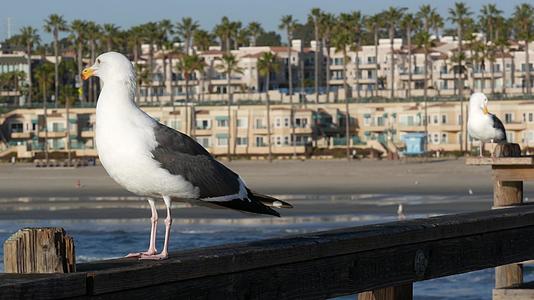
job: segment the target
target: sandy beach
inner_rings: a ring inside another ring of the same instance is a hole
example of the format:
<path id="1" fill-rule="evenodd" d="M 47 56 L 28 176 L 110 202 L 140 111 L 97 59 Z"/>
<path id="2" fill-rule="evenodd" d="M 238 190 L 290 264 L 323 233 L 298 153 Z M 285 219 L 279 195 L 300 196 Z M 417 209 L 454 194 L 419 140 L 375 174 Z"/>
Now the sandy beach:
<path id="1" fill-rule="evenodd" d="M 492 195 L 492 184 L 489 167 L 466 166 L 463 159 L 454 160 L 414 161 L 383 161 L 367 160 L 357 161 L 331 160 L 287 161 L 234 161 L 226 164 L 242 176 L 249 186 L 259 192 L 277 196 L 296 204 L 294 209 L 281 211 L 284 216 L 336 215 L 351 213 L 381 213 L 394 214 L 399 203 L 403 203 L 408 213 L 451 213 L 487 209 L 491 207 Z M 77 168 L 36 168 L 29 164 L 0 165 L 0 219 L 117 218 L 142 218 L 147 216 L 147 203 L 116 184 L 101 166 Z M 194 207 L 186 210 L 176 209 L 175 216 L 194 218 L 226 217 L 237 218 L 248 216 L 233 212 Z M 527 198 L 530 185 L 526 184 L 525 189 Z"/>

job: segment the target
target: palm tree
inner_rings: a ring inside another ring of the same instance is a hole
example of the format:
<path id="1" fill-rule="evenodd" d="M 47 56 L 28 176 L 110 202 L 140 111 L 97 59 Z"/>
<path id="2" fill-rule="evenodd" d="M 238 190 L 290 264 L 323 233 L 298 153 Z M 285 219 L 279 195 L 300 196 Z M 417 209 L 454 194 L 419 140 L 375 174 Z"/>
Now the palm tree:
<path id="1" fill-rule="evenodd" d="M 120 40 L 120 27 L 110 23 L 105 23 L 107 24 L 103 24 L 102 29 L 102 36 L 101 36 L 106 46 L 106 51 L 111 51 L 113 48 L 113 46 L 119 44 Z"/>
<path id="2" fill-rule="evenodd" d="M 59 46 L 58 48 L 59 33 L 68 29 L 67 24 L 63 17 L 59 15 L 55 14 L 51 14 L 45 21 L 44 27 L 44 31 L 48 33 L 52 33 L 54 41 L 53 44 L 54 44 L 55 68 L 55 78 L 54 76 L 55 84 L 55 90 L 54 97 L 55 105 L 57 108 L 57 104 L 59 96 L 59 73 L 58 69 L 59 63 Z"/>
<path id="3" fill-rule="evenodd" d="M 99 25 L 92 21 L 88 21 L 85 25 L 86 35 L 85 37 L 89 40 L 90 54 L 90 61 L 93 62 L 95 61 L 96 57 L 97 46 L 96 43 L 99 38 L 101 34 L 101 29 Z M 96 102 L 97 98 L 97 87 L 95 78 L 90 78 L 89 97 L 91 102 Z"/>
<path id="4" fill-rule="evenodd" d="M 32 91 L 33 87 L 32 72 L 32 62 L 31 58 L 32 52 L 34 45 L 39 43 L 40 39 L 36 29 L 30 26 L 20 28 L 19 43 L 25 46 L 26 50 L 27 61 L 28 69 L 28 77 L 27 75 L 28 83 L 28 104 L 31 108 L 32 102 Z"/>
<path id="5" fill-rule="evenodd" d="M 345 126 L 346 148 L 346 155 L 348 160 L 350 160 L 350 124 L 349 101 L 349 88 L 347 82 L 347 67 L 349 59 L 347 52 L 348 47 L 352 45 L 354 41 L 353 28 L 351 22 L 353 19 L 351 15 L 346 13 L 341 13 L 339 17 L 334 31 L 335 33 L 333 37 L 333 45 L 337 52 L 342 52 L 343 58 L 343 85 L 345 96 Z"/>
<path id="6" fill-rule="evenodd" d="M 77 75 L 76 77 L 79 84 L 79 88 L 82 89 L 83 85 L 83 81 L 81 78 L 81 74 L 83 67 L 83 45 L 85 37 L 86 31 L 86 22 L 81 20 L 73 20 L 69 27 L 70 33 L 71 31 L 70 39 L 73 42 L 76 53 L 77 69 Z M 84 93 L 80 91 L 79 95 L 79 99 L 82 104 L 85 102 L 84 98 Z"/>
<path id="7" fill-rule="evenodd" d="M 464 148 L 464 144 L 467 146 L 467 136 L 464 132 L 464 101 L 463 97 L 464 81 L 463 69 L 462 65 L 463 55 L 463 32 L 466 26 L 468 18 L 472 13 L 464 2 L 456 2 L 454 8 L 449 8 L 449 20 L 457 25 L 458 48 L 459 56 L 458 54 L 459 73 L 460 77 L 459 84 L 459 95 L 461 102 L 461 120 L 460 124 L 462 133 L 460 137 L 461 147 L 461 152 L 468 147 Z"/>
<path id="8" fill-rule="evenodd" d="M 199 72 L 203 70 L 205 63 L 202 57 L 201 57 L 196 54 L 189 55 L 184 53 L 176 65 L 177 72 L 181 73 L 184 79 L 185 83 L 186 98 L 185 99 L 186 107 L 186 111 L 188 109 L 190 101 L 190 89 L 189 82 L 191 79 L 191 75 L 198 71 Z M 192 116 L 186 127 L 191 129 L 190 135 L 194 136 L 194 110 L 192 110 Z M 186 119 L 188 114 L 186 112 Z"/>
<path id="9" fill-rule="evenodd" d="M 133 26 L 128 30 L 127 37 L 127 42 L 133 53 L 134 65 L 138 68 L 139 66 L 140 48 L 143 38 L 143 30 L 141 26 Z M 136 88 L 136 97 L 138 103 L 140 100 L 140 89 L 141 85 L 137 83 Z M 173 103 L 174 106 L 174 100 Z M 172 91 L 171 94 L 172 96 Z"/>
<path id="10" fill-rule="evenodd" d="M 488 58 L 490 62 L 491 82 L 491 93 L 494 94 L 495 92 L 494 63 L 495 61 L 495 51 L 497 50 L 495 46 L 496 38 L 498 34 L 496 26 L 497 20 L 501 17 L 502 11 L 497 8 L 495 4 L 486 4 L 481 8 L 480 13 L 480 27 L 485 33 L 485 42 L 487 46 L 487 50 Z"/>
<path id="11" fill-rule="evenodd" d="M 313 23 L 314 27 L 314 35 L 316 46 L 314 50 L 314 82 L 315 102 L 318 103 L 319 101 L 319 93 L 320 71 L 320 57 L 319 57 L 321 49 L 320 40 L 319 42 L 320 36 L 320 19 L 323 12 L 318 8 L 312 8 L 308 17 L 308 22 Z"/>
<path id="12" fill-rule="evenodd" d="M 331 60 L 330 53 L 332 32 L 335 25 L 335 16 L 330 13 L 322 13 L 319 20 L 320 25 L 319 25 L 321 40 L 322 45 L 326 51 L 326 65 L 325 69 L 326 93 L 326 102 L 328 103 L 330 100 L 330 64 Z"/>
<path id="13" fill-rule="evenodd" d="M 281 30 L 286 30 L 287 38 L 287 47 L 288 59 L 287 63 L 288 77 L 288 82 L 290 102 L 293 103 L 293 87 L 292 68 L 292 64 L 291 55 L 292 51 L 291 46 L 292 37 L 296 24 L 296 22 L 291 15 L 286 15 L 281 18 L 281 21 L 278 28 Z"/>
<path id="14" fill-rule="evenodd" d="M 233 22 L 230 21 L 228 17 L 224 16 L 221 20 L 221 23 L 217 25 L 214 29 L 214 34 L 219 37 L 220 40 L 221 48 L 225 50 L 227 54 L 229 54 L 231 49 L 231 40 L 233 32 L 234 27 Z"/>
<path id="15" fill-rule="evenodd" d="M 360 99 L 360 87 L 359 82 L 360 78 L 359 55 L 361 36 L 362 26 L 364 19 L 360 11 L 355 11 L 351 13 L 350 21 L 349 23 L 355 36 L 353 40 L 354 44 L 353 50 L 355 51 L 355 79 L 356 77 L 355 85 L 357 96 Z"/>
<path id="16" fill-rule="evenodd" d="M 382 19 L 380 14 L 376 14 L 371 16 L 365 17 L 365 19 L 364 23 L 366 28 L 368 32 L 373 34 L 374 47 L 375 51 L 375 62 L 376 66 L 377 66 L 375 70 L 376 74 L 375 75 L 374 90 L 375 96 L 377 95 L 378 85 L 378 49 L 379 31 L 382 26 Z"/>
<path id="17" fill-rule="evenodd" d="M 412 62 L 412 44 L 411 42 L 413 30 L 417 28 L 419 22 L 418 21 L 413 14 L 406 14 L 401 22 L 401 26 L 406 32 L 407 43 L 408 53 L 408 82 L 407 97 L 411 97 L 412 73 L 413 73 Z M 425 94 L 426 92 L 426 80 L 425 82 Z M 426 60 L 424 65 L 426 66 Z M 424 31 L 427 32 L 429 31 Z"/>
<path id="18" fill-rule="evenodd" d="M 424 74 L 424 117 L 425 135 L 427 138 L 425 138 L 425 145 L 426 143 L 425 151 L 429 150 L 428 149 L 428 100 L 427 94 L 428 86 L 428 80 L 429 56 L 430 51 L 434 44 L 428 31 L 420 31 L 416 36 L 416 43 L 419 48 L 423 48 L 424 52 L 424 66 L 423 70 Z M 430 71 L 432 68 L 430 65 Z"/>
<path id="19" fill-rule="evenodd" d="M 534 40 L 534 30 L 532 29 L 534 25 L 534 8 L 528 4 L 524 3 L 515 7 L 515 10 L 513 16 L 515 26 L 514 27 L 518 41 L 520 39 L 524 41 L 525 45 L 525 68 L 524 72 L 526 72 L 525 82 L 526 84 L 526 93 L 530 95 L 531 93 L 531 76 L 530 74 L 532 70 L 530 66 L 529 47 L 529 43 Z"/>
<path id="20" fill-rule="evenodd" d="M 68 161 L 67 163 L 69 167 L 71 164 L 71 150 L 70 127 L 70 106 L 74 103 L 76 95 L 76 89 L 72 86 L 68 85 L 64 85 L 61 89 L 60 95 L 61 99 L 65 106 L 66 130 L 66 143 L 65 148 L 67 152 Z"/>
<path id="21" fill-rule="evenodd" d="M 178 35 L 182 40 L 184 43 L 184 53 L 189 54 L 191 48 L 192 48 L 191 44 L 195 31 L 197 31 L 200 27 L 197 21 L 194 20 L 190 17 L 184 17 L 181 21 L 176 24 L 176 30 Z"/>
<path id="22" fill-rule="evenodd" d="M 443 29 L 444 23 L 443 18 L 436 12 L 432 12 L 430 18 L 430 22 L 432 25 L 432 29 L 434 30 L 434 34 L 437 40 L 439 41 L 439 31 L 442 27 Z"/>
<path id="23" fill-rule="evenodd" d="M 43 148 L 45 154 L 46 166 L 49 162 L 48 149 L 48 133 L 47 110 L 48 92 L 49 86 L 53 83 L 54 77 L 54 73 L 53 68 L 50 63 L 44 63 L 35 69 L 35 74 L 36 80 L 40 83 L 41 87 L 40 86 L 43 102 L 44 127 L 45 134 Z"/>
<path id="24" fill-rule="evenodd" d="M 495 42 L 495 46 L 499 48 L 500 55 L 501 59 L 502 73 L 502 89 L 501 93 L 504 94 L 506 93 L 506 78 L 505 49 L 509 46 L 510 28 L 508 23 L 505 18 L 499 17 L 496 21 L 496 32 L 499 32 L 496 36 Z"/>
<path id="25" fill-rule="evenodd" d="M 256 22 L 250 22 L 247 27 L 247 30 L 251 39 L 250 42 L 250 46 L 256 46 L 257 42 L 257 38 L 265 32 L 260 23 Z"/>
<path id="26" fill-rule="evenodd" d="M 425 5 L 421 5 L 418 12 L 416 13 L 416 17 L 421 20 L 422 20 L 423 24 L 423 28 L 424 32 L 430 32 L 430 28 L 432 24 L 432 15 L 436 13 L 436 10 L 426 3 Z"/>
<path id="27" fill-rule="evenodd" d="M 148 70 L 151 78 L 150 79 L 151 83 L 154 79 L 154 72 L 155 68 L 154 61 L 154 46 L 157 42 L 161 34 L 157 22 L 149 22 L 141 25 L 142 29 L 142 36 L 144 42 L 148 43 L 149 47 L 148 60 Z M 150 101 L 153 102 L 154 91 L 152 86 L 149 86 L 150 96 Z M 156 99 L 159 103 L 159 97 L 158 93 L 154 93 L 156 94 Z"/>
<path id="28" fill-rule="evenodd" d="M 258 60 L 257 63 L 257 69 L 260 75 L 265 78 L 266 103 L 267 123 L 268 152 L 268 158 L 269 162 L 272 162 L 272 152 L 271 129 L 270 106 L 269 86 L 270 82 L 270 76 L 272 72 L 274 72 L 280 68 L 280 64 L 276 55 L 270 52 L 264 52 Z"/>
<path id="29" fill-rule="evenodd" d="M 395 70 L 394 56 L 395 58 L 394 51 L 394 42 L 395 32 L 400 21 L 403 15 L 406 8 L 389 7 L 386 11 L 383 12 L 383 17 L 385 21 L 385 24 L 388 30 L 388 34 L 390 41 L 390 75 L 391 79 L 390 88 L 391 88 L 390 93 L 390 98 L 394 98 L 395 94 L 394 85 Z"/>
<path id="30" fill-rule="evenodd" d="M 217 69 L 226 76 L 227 80 L 227 93 L 228 123 L 228 128 L 227 159 L 231 162 L 231 150 L 230 146 L 231 134 L 231 125 L 230 127 L 232 97 L 231 86 L 232 74 L 243 74 L 243 68 L 239 66 L 239 61 L 235 55 L 229 54 L 224 54 L 222 57 L 222 64 L 217 65 Z"/>

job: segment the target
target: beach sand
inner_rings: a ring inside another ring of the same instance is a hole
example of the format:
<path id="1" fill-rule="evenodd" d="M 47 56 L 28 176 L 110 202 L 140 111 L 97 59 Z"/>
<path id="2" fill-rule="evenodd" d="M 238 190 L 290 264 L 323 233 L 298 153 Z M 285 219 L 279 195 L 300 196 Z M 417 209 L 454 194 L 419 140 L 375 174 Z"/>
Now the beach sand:
<path id="1" fill-rule="evenodd" d="M 363 213 L 395 213 L 399 203 L 404 203 L 406 212 L 422 214 L 429 212 L 436 213 L 451 213 L 487 209 L 491 208 L 492 198 L 491 169 L 486 166 L 466 166 L 463 159 L 452 160 L 412 161 L 387 161 L 365 160 L 357 161 L 335 160 L 279 161 L 275 162 L 239 160 L 225 164 L 241 175 L 250 188 L 259 192 L 277 196 L 289 200 L 296 206 L 292 210 L 280 210 L 284 216 L 325 215 L 339 215 L 356 211 Z M 101 166 L 77 168 L 36 168 L 28 164 L 0 165 L 0 219 L 23 219 L 104 218 L 141 218 L 147 216 L 148 204 L 122 188 L 112 180 Z M 187 210 L 175 209 L 175 217 L 235 217 L 250 216 L 224 210 L 215 210 L 204 208 L 188 208 Z M 526 192 L 534 185 L 525 183 Z"/>

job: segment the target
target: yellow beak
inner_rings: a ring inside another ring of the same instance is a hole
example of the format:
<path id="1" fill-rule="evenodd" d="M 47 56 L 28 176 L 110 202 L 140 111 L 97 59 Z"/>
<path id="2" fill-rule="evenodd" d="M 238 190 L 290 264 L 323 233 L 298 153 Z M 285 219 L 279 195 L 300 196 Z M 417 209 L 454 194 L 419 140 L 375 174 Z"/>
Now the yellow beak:
<path id="1" fill-rule="evenodd" d="M 81 74 L 81 78 L 84 80 L 86 80 L 93 76 L 94 75 L 94 71 L 90 66 L 89 68 L 85 68 L 82 72 Z"/>
<path id="2" fill-rule="evenodd" d="M 489 114 L 489 113 L 488 109 L 486 105 L 484 105 L 483 110 L 484 114 Z"/>

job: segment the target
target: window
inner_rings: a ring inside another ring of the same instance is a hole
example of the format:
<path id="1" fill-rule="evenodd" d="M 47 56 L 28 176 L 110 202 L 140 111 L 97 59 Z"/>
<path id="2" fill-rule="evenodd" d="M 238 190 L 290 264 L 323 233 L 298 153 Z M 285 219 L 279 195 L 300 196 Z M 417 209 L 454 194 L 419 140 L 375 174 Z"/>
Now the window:
<path id="1" fill-rule="evenodd" d="M 438 124 L 439 123 L 439 119 L 438 115 L 433 115 L 433 122 L 434 124 Z"/>
<path id="2" fill-rule="evenodd" d="M 196 129 L 208 129 L 210 128 L 210 124 L 209 120 L 196 120 Z"/>
<path id="3" fill-rule="evenodd" d="M 262 147 L 266 146 L 264 142 L 264 137 L 260 137 L 258 136 L 255 138 L 256 144 L 255 143 L 256 147 Z"/>
<path id="4" fill-rule="evenodd" d="M 290 118 L 284 118 L 284 127 L 288 128 L 290 124 L 289 119 Z"/>
<path id="5" fill-rule="evenodd" d="M 238 146 L 244 146 L 248 145 L 248 138 L 246 137 L 237 137 L 237 138 L 236 142 Z"/>
<path id="6" fill-rule="evenodd" d="M 533 122 L 534 118 L 534 114 L 533 113 L 529 113 L 528 118 L 528 122 Z"/>
<path id="7" fill-rule="evenodd" d="M 415 83 L 415 89 L 424 89 L 424 81 L 422 80 L 416 80 Z"/>
<path id="8" fill-rule="evenodd" d="M 240 128 L 247 128 L 248 122 L 247 123 L 247 118 L 238 118 L 237 121 L 237 127 Z"/>
<path id="9" fill-rule="evenodd" d="M 266 128 L 266 126 L 264 124 L 264 119 L 260 118 L 259 118 L 255 120 L 255 128 L 259 129 Z"/>
<path id="10" fill-rule="evenodd" d="M 443 124 L 447 124 L 447 115 L 443 114 L 441 116 L 441 123 Z"/>
<path id="11" fill-rule="evenodd" d="M 441 136 L 441 143 L 443 144 L 447 144 L 448 142 L 448 137 L 447 133 L 442 133 Z"/>
<path id="12" fill-rule="evenodd" d="M 512 123 L 513 121 L 513 114 L 511 113 L 506 113 L 505 116 L 505 123 Z"/>
<path id="13" fill-rule="evenodd" d="M 179 120 L 172 120 L 169 122 L 169 126 L 174 129 L 176 130 L 180 130 L 181 125 Z"/>
<path id="14" fill-rule="evenodd" d="M 275 120 L 275 126 L 276 128 L 280 128 L 281 126 L 281 118 L 277 117 Z"/>
<path id="15" fill-rule="evenodd" d="M 439 134 L 437 133 L 435 133 L 430 136 L 432 136 L 432 140 L 433 144 L 439 144 Z"/>
<path id="16" fill-rule="evenodd" d="M 217 139 L 217 145 L 220 146 L 227 146 L 228 144 L 228 140 L 227 136 L 218 136 Z"/>
<path id="17" fill-rule="evenodd" d="M 385 124 L 385 122 L 384 117 L 380 116 L 376 118 L 377 126 L 384 126 Z"/>
<path id="18" fill-rule="evenodd" d="M 275 139 L 275 144 L 278 146 L 280 146 L 282 142 L 282 140 L 280 136 L 276 136 Z"/>
<path id="19" fill-rule="evenodd" d="M 308 123 L 308 119 L 306 118 L 296 118 L 295 121 L 295 127 L 300 128 L 306 128 Z"/>
<path id="20" fill-rule="evenodd" d="M 228 119 L 221 119 L 217 120 L 217 126 L 220 127 L 228 127 Z"/>
<path id="21" fill-rule="evenodd" d="M 289 136 L 284 136 L 284 145 L 289 145 Z"/>
<path id="22" fill-rule="evenodd" d="M 205 149 L 206 148 L 210 147 L 210 138 L 208 137 L 197 137 L 196 139 L 198 143 L 202 145 Z"/>
<path id="23" fill-rule="evenodd" d="M 370 125 L 371 121 L 371 117 L 367 115 L 365 116 L 364 117 L 364 124 L 366 125 Z"/>
<path id="24" fill-rule="evenodd" d="M 23 124 L 21 123 L 11 123 L 11 132 L 23 132 Z"/>

